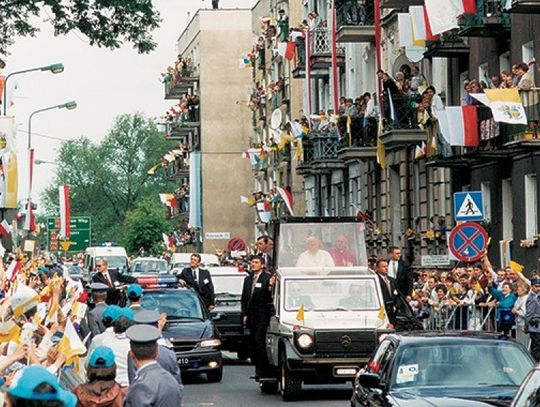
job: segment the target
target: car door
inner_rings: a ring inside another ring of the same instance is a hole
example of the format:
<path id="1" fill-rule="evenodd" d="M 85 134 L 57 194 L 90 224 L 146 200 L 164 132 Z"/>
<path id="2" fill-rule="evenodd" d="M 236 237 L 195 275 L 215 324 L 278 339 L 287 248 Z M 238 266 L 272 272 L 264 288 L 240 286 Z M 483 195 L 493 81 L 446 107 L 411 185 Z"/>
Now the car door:
<path id="1" fill-rule="evenodd" d="M 381 385 L 380 388 L 375 388 L 367 389 L 367 394 L 366 394 L 369 406 L 383 407 L 390 406 L 390 405 L 386 396 L 386 392 L 391 376 L 391 371 L 393 359 L 395 352 L 395 345 L 391 339 L 386 339 L 381 345 L 368 365 L 368 372 L 373 373 L 378 373 L 380 377 L 380 381 Z"/>

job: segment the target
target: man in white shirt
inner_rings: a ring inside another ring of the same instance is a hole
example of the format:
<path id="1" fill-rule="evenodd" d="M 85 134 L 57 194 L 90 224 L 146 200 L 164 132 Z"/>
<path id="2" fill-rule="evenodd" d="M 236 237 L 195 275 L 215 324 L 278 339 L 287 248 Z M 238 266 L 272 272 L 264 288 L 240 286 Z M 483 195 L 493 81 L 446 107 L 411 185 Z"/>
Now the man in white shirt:
<path id="1" fill-rule="evenodd" d="M 130 349 L 130 342 L 125 333 L 127 329 L 133 325 L 134 313 L 130 308 L 121 308 L 119 314 L 120 316 L 113 322 L 114 336 L 106 338 L 103 342 L 103 346 L 111 348 L 114 353 L 117 367 L 116 378 L 115 380 L 123 387 L 129 386 L 128 369 L 127 362 Z"/>
<path id="2" fill-rule="evenodd" d="M 310 236 L 307 240 L 307 250 L 299 255 L 296 266 L 299 267 L 336 267 L 333 259 L 329 252 L 321 249 L 321 243 L 319 239 L 314 236 Z"/>

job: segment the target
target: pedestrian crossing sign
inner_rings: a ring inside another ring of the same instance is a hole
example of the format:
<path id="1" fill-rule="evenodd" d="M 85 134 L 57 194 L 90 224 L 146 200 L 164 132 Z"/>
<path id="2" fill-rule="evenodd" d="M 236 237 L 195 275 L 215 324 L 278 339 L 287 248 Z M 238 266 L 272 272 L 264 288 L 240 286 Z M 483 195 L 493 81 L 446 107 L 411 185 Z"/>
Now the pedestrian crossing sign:
<path id="1" fill-rule="evenodd" d="M 480 191 L 468 191 L 466 192 L 460 192 L 454 193 L 454 216 L 456 221 L 484 221 L 484 212 L 482 192 Z"/>

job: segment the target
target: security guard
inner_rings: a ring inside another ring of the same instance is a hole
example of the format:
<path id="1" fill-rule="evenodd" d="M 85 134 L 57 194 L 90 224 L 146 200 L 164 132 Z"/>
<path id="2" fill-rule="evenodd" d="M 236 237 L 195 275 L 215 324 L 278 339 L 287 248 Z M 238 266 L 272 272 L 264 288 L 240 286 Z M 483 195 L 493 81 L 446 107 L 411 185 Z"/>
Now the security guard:
<path id="1" fill-rule="evenodd" d="M 108 286 L 102 283 L 93 283 L 89 286 L 92 292 L 92 296 L 95 305 L 93 309 L 89 311 L 87 316 L 88 324 L 92 337 L 97 335 L 105 331 L 105 327 L 102 321 L 102 315 L 104 310 L 107 306 L 106 302 Z"/>
<path id="2" fill-rule="evenodd" d="M 179 385 L 183 388 L 180 370 L 177 361 L 175 353 L 171 350 L 172 344 L 161 335 L 158 341 L 159 351 L 156 360 L 160 366 L 171 374 L 175 378 Z M 157 328 L 160 319 L 160 315 L 157 311 L 143 310 L 135 314 L 134 320 L 136 324 L 142 324 L 151 325 Z M 130 383 L 133 382 L 136 372 L 136 368 L 134 360 L 129 354 L 128 356 L 128 378 Z"/>
<path id="3" fill-rule="evenodd" d="M 525 328 L 527 333 L 529 333 L 531 341 L 530 351 L 534 359 L 538 362 L 540 361 L 540 278 L 533 278 L 531 281 L 531 290 L 528 295 L 526 302 Z"/>
<path id="4" fill-rule="evenodd" d="M 136 314 L 143 309 L 141 304 L 141 300 L 143 295 L 143 291 L 142 287 L 138 284 L 132 284 L 128 286 L 127 291 L 128 300 L 131 302 L 129 306 Z"/>
<path id="5" fill-rule="evenodd" d="M 160 366 L 156 360 L 158 352 L 158 346 L 157 342 L 161 335 L 160 330 L 153 326 L 141 324 L 130 327 L 127 331 L 126 334 L 130 341 L 130 354 L 134 359 L 137 368 L 136 375 L 130 386 L 124 403 L 124 407 L 139 407 L 143 406 L 164 407 L 170 407 L 172 402 L 177 406 L 181 407 L 182 403 L 183 390 L 178 384 L 174 377 Z"/>

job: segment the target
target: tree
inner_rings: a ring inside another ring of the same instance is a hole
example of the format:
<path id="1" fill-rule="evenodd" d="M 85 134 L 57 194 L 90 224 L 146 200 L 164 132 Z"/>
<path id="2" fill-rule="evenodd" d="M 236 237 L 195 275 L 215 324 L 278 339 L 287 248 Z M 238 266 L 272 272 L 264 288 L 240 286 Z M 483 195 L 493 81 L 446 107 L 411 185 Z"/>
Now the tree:
<path id="1" fill-rule="evenodd" d="M 142 247 L 148 252 L 155 254 L 161 253 L 163 240 L 161 234 L 169 232 L 171 226 L 164 218 L 164 208 L 157 199 L 150 197 L 146 197 L 140 201 L 135 209 L 127 213 L 125 224 L 124 243 L 128 251 L 133 253 L 138 251 Z"/>
<path id="2" fill-rule="evenodd" d="M 173 148 L 174 144 L 163 139 L 153 122 L 139 114 L 118 116 L 109 133 L 100 144 L 95 144 L 86 138 L 68 141 L 62 144 L 58 156 L 57 176 L 50 187 L 45 190 L 42 200 L 46 211 L 51 214 L 58 213 L 58 185 L 70 184 L 71 210 L 72 216 L 90 216 L 92 220 L 92 234 L 98 240 L 110 240 L 117 241 L 122 239 L 124 222 L 127 213 L 135 208 L 142 199 L 147 196 L 157 197 L 159 193 L 170 192 L 177 187 L 174 182 L 165 180 L 161 175 L 149 176 L 147 170 L 161 161 L 164 153 Z"/>
<path id="3" fill-rule="evenodd" d="M 55 35 L 64 35 L 74 30 L 78 31 L 88 37 L 91 45 L 113 49 L 118 48 L 125 42 L 131 43 L 142 53 L 149 52 L 157 46 L 149 33 L 159 26 L 160 20 L 159 12 L 153 6 L 151 0 L 72 0 L 68 1 L 60 0 L 3 0 L 0 5 L 0 54 L 7 55 L 9 47 L 17 36 L 35 36 L 39 29 L 32 24 L 32 17 L 38 17 L 43 10 L 47 10 L 48 22 L 54 26 Z"/>

